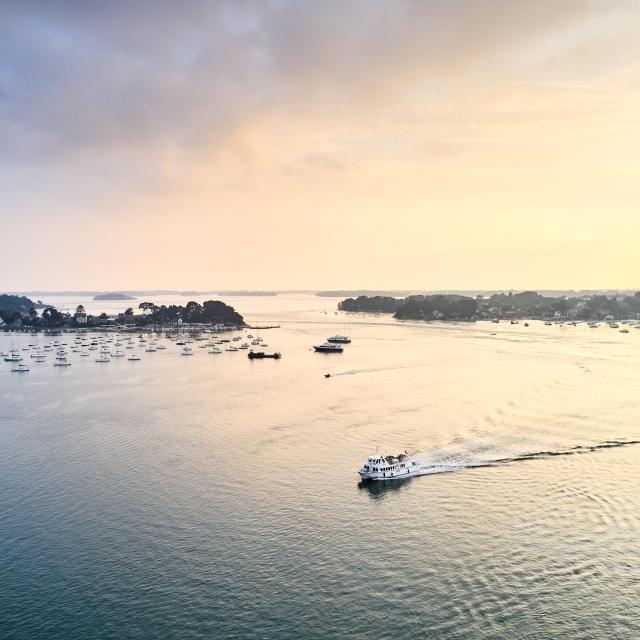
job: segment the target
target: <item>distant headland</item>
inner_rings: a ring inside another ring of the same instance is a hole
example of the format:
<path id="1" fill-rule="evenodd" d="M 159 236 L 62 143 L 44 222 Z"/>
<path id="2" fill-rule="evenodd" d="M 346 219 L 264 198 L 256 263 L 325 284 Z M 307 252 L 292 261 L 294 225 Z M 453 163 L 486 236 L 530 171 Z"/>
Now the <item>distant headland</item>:
<path id="1" fill-rule="evenodd" d="M 93 300 L 98 301 L 113 301 L 132 300 L 136 300 L 136 298 L 132 296 L 123 293 L 115 292 L 107 292 L 109 293 L 98 294 L 93 297 Z"/>
<path id="2" fill-rule="evenodd" d="M 280 293 L 315 293 L 315 291 L 301 291 L 295 290 L 287 291 L 265 290 L 225 290 L 221 289 L 193 290 L 150 289 L 146 290 L 121 290 L 117 292 L 108 292 L 96 290 L 39 290 L 21 291 L 20 295 L 31 296 L 45 296 L 92 297 L 96 299 L 129 299 L 133 300 L 143 298 L 162 296 L 200 297 L 212 295 L 225 296 L 276 296 Z M 127 298 L 107 298 L 101 296 L 109 296 L 113 294 L 131 297 Z"/>

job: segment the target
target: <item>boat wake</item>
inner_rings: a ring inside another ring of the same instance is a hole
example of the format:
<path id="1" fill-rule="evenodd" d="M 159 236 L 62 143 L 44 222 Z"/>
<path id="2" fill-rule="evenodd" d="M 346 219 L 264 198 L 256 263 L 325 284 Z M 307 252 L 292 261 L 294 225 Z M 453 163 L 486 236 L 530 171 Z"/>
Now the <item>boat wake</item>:
<path id="1" fill-rule="evenodd" d="M 335 377 L 353 375 L 365 373 L 371 373 L 391 371 L 413 368 L 419 368 L 433 365 L 430 361 L 425 363 L 422 363 L 403 365 L 384 367 L 377 367 L 362 369 L 349 370 L 340 372 L 332 373 L 330 377 Z"/>
<path id="2" fill-rule="evenodd" d="M 596 452 L 603 450 L 636 445 L 640 445 L 640 440 L 629 439 L 625 440 L 609 440 L 594 444 L 586 445 L 579 445 L 564 449 L 550 450 L 544 450 L 506 455 L 497 451 L 492 455 L 489 447 L 476 447 L 466 451 L 460 450 L 460 445 L 452 449 L 440 449 L 417 453 L 416 458 L 422 467 L 420 475 L 455 472 L 466 469 L 489 467 L 554 457 L 578 455 Z"/>

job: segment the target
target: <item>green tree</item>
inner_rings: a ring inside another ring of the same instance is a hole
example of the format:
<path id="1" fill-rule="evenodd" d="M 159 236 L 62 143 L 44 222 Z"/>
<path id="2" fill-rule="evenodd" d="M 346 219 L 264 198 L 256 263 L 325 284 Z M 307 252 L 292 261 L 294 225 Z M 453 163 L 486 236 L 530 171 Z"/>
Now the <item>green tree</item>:
<path id="1" fill-rule="evenodd" d="M 42 315 L 43 320 L 45 324 L 50 327 L 54 327 L 59 326 L 63 323 L 64 318 L 63 314 L 53 307 L 48 307 L 43 310 Z"/>
<path id="2" fill-rule="evenodd" d="M 148 313 L 154 313 L 158 308 L 154 303 L 150 302 L 143 302 L 138 305 L 138 307 L 145 315 Z"/>

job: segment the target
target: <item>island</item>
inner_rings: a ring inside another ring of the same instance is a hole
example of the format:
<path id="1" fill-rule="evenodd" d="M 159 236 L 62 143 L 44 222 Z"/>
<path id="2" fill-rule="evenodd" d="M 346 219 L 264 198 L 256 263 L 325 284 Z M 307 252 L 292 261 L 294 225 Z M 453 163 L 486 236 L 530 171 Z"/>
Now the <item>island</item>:
<path id="1" fill-rule="evenodd" d="M 115 301 L 132 300 L 136 300 L 136 298 L 132 296 L 123 293 L 115 292 L 109 292 L 105 293 L 94 295 L 93 301 Z"/>
<path id="2" fill-rule="evenodd" d="M 189 327 L 196 329 L 206 327 L 218 330 L 236 329 L 247 326 L 242 315 L 232 307 L 219 300 L 207 300 L 201 304 L 195 301 L 190 301 L 185 305 L 157 305 L 151 302 L 143 302 L 138 305 L 138 314 L 130 307 L 120 313 L 92 315 L 81 304 L 76 307 L 75 312 L 61 311 L 52 306 L 48 306 L 39 314 L 33 301 L 23 296 L 0 294 L 0 330 L 46 330 L 66 328 L 120 328 L 131 330 L 135 328 L 147 328 L 155 330 L 164 328 Z"/>
<path id="3" fill-rule="evenodd" d="M 548 320 L 582 320 L 586 321 L 640 319 L 640 291 L 630 295 L 609 295 L 594 293 L 569 297 L 565 295 L 543 295 L 534 291 L 524 291 L 519 293 L 511 292 L 472 296 L 456 294 L 413 295 L 403 298 L 384 296 L 360 296 L 356 298 L 347 298 L 339 303 L 338 308 L 346 312 L 388 313 L 399 319 L 422 320 L 450 320 L 513 319 L 524 318 Z"/>

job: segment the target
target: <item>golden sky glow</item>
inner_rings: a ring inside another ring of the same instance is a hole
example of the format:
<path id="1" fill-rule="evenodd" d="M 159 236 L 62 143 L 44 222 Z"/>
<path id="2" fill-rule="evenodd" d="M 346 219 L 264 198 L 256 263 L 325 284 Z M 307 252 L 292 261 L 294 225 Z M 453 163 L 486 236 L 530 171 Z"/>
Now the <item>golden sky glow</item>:
<path id="1" fill-rule="evenodd" d="M 0 164 L 0 221 L 5 239 L 1 289 L 234 288 L 638 288 L 636 248 L 640 239 L 640 6 L 635 2 L 362 1 L 356 2 L 264 2 L 108 3 L 100 8 L 77 2 L 13 3 L 0 25 L 0 133 L 5 141 Z"/>

